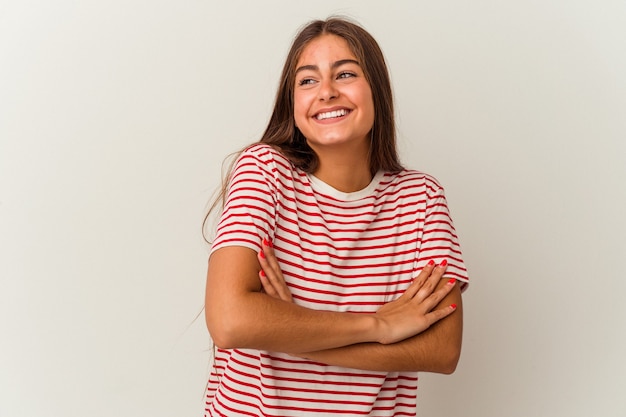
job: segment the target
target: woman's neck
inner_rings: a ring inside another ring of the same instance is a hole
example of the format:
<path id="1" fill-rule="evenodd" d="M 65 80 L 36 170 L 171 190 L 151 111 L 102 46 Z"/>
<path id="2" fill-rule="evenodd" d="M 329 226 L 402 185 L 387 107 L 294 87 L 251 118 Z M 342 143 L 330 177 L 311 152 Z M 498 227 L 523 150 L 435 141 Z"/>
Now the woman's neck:
<path id="1" fill-rule="evenodd" d="M 322 181 L 331 186 L 339 191 L 347 193 L 359 191 L 367 187 L 372 180 L 372 174 L 370 170 L 368 156 L 367 152 L 349 152 L 347 153 L 334 151 L 327 154 L 320 154 L 318 151 L 319 165 L 313 175 Z"/>

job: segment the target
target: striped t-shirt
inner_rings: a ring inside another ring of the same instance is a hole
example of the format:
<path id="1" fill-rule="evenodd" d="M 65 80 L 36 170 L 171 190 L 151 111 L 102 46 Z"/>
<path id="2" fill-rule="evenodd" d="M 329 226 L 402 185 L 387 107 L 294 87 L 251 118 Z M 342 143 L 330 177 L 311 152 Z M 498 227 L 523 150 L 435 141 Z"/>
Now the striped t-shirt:
<path id="1" fill-rule="evenodd" d="M 344 193 L 295 167 L 279 152 L 264 144 L 256 144 L 244 151 L 237 160 L 231 177 L 226 202 L 211 251 L 227 246 L 244 246 L 259 252 L 264 236 L 272 241 L 276 256 L 295 303 L 313 309 L 346 312 L 375 312 L 384 304 L 399 297 L 429 260 L 448 261 L 446 276 L 457 278 L 463 290 L 469 281 L 442 188 L 434 178 L 421 172 L 405 170 L 395 174 L 379 172 L 365 189 L 352 193 Z M 218 349 L 206 391 L 206 416 L 416 416 L 417 372 L 378 372 L 330 366 L 281 353 L 248 349 Z"/>

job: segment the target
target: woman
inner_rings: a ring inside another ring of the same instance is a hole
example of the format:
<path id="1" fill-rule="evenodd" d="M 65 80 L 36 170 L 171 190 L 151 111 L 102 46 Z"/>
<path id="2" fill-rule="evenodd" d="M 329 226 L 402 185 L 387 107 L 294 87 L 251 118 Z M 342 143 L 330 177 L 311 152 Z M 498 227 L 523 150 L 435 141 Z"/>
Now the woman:
<path id="1" fill-rule="evenodd" d="M 387 68 L 377 43 L 365 30 L 346 20 L 336 18 L 308 23 L 295 38 L 284 67 L 273 113 L 261 141 L 241 152 L 231 172 L 222 215 L 213 244 L 207 273 L 206 324 L 217 348 L 214 368 L 207 387 L 206 416 L 416 415 L 417 371 L 453 373 L 460 354 L 462 331 L 461 290 L 468 279 L 441 186 L 431 176 L 402 168 L 396 152 L 392 96 Z"/>

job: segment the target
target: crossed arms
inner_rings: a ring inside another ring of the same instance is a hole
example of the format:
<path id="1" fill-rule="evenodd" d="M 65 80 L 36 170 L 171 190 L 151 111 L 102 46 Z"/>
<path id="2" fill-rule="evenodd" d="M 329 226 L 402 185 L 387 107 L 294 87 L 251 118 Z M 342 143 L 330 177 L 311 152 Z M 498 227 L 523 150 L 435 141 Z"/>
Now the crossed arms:
<path id="1" fill-rule="evenodd" d="M 445 265 L 426 265 L 401 297 L 383 306 L 375 314 L 362 314 L 308 309 L 293 303 L 270 244 L 264 242 L 263 249 L 259 254 L 246 247 L 232 246 L 218 249 L 211 255 L 207 276 L 205 311 L 207 326 L 215 344 L 221 348 L 247 348 L 283 352 L 318 362 L 357 369 L 391 372 L 396 371 L 424 371 L 450 374 L 455 370 L 460 354 L 462 335 L 462 301 L 459 287 L 455 282 L 444 278 Z"/>

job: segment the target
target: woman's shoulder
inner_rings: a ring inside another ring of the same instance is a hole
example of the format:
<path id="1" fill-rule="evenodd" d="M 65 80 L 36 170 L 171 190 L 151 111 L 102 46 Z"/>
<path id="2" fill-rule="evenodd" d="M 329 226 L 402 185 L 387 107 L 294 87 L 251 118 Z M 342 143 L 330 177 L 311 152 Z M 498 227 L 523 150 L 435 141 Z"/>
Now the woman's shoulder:
<path id="1" fill-rule="evenodd" d="M 258 158 L 267 159 L 269 158 L 274 159 L 286 159 L 284 155 L 280 151 L 274 147 L 265 143 L 257 142 L 248 146 L 242 151 L 242 155 L 250 155 Z"/>
<path id="2" fill-rule="evenodd" d="M 251 169 L 263 175 L 264 177 L 287 183 L 306 174 L 296 168 L 280 150 L 273 146 L 263 143 L 258 142 L 244 148 L 239 155 L 235 164 L 236 168 L 245 166 L 247 170 Z"/>
<path id="3" fill-rule="evenodd" d="M 426 187 L 432 189 L 441 189 L 443 188 L 440 182 L 433 176 L 423 171 L 412 169 L 405 169 L 396 173 L 387 173 L 384 180 L 389 184 L 402 185 L 406 187 Z"/>
<path id="4" fill-rule="evenodd" d="M 265 143 L 258 142 L 248 146 L 241 152 L 240 159 L 248 158 L 252 158 L 266 164 L 275 163 L 284 166 L 290 166 L 291 164 L 287 158 L 276 148 Z"/>

